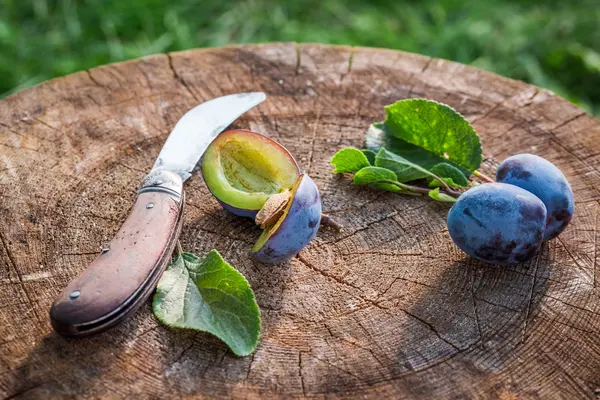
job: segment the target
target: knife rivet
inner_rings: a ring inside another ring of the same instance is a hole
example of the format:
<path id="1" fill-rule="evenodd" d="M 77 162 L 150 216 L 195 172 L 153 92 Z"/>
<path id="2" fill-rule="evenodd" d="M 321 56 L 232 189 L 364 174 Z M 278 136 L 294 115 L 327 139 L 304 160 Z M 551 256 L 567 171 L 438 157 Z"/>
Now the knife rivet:
<path id="1" fill-rule="evenodd" d="M 72 292 L 71 292 L 69 296 L 72 299 L 77 299 L 80 295 L 80 291 L 76 290 Z"/>
<path id="2" fill-rule="evenodd" d="M 161 185 L 163 182 L 163 180 L 157 180 L 156 183 L 157 185 Z"/>
<path id="3" fill-rule="evenodd" d="M 147 209 L 150 209 L 154 207 L 154 204 L 152 203 L 148 203 L 146 206 Z"/>

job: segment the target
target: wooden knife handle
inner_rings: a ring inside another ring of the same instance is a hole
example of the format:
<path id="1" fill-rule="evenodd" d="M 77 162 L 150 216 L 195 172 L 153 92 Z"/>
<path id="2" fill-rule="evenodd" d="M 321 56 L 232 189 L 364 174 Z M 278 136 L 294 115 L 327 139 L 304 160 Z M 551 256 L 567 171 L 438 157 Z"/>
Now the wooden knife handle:
<path id="1" fill-rule="evenodd" d="M 54 303 L 50 311 L 51 324 L 57 332 L 66 336 L 84 336 L 103 331 L 113 326 L 132 313 L 151 295 L 166 266 L 170 260 L 181 229 L 184 204 L 182 179 L 176 174 L 168 171 L 159 170 L 151 173 L 145 178 L 130 214 L 115 237 L 102 250 L 99 256 L 78 276 L 67 286 Z"/>

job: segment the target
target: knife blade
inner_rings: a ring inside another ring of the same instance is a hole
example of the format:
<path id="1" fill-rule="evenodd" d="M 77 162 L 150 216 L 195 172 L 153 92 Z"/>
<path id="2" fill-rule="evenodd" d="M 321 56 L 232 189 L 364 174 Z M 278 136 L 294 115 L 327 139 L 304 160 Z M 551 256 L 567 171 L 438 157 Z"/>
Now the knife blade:
<path id="1" fill-rule="evenodd" d="M 180 233 L 185 202 L 183 184 L 190 177 L 204 152 L 213 139 L 237 118 L 266 99 L 266 95 L 262 91 L 229 95 L 213 99 L 197 106 L 186 112 L 176 124 L 163 146 L 151 170 L 142 181 L 136 200 L 129 215 L 116 235 L 85 270 L 68 284 L 55 301 L 50 310 L 50 318 L 53 328 L 59 333 L 66 336 L 86 336 L 103 331 L 115 325 L 134 312 L 150 296 L 170 259 Z"/>

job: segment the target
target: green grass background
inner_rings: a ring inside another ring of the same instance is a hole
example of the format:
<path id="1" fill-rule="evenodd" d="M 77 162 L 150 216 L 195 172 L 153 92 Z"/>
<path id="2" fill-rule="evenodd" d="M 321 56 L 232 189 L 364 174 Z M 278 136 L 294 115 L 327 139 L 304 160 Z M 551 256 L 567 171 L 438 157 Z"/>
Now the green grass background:
<path id="1" fill-rule="evenodd" d="M 600 0 L 566 1 L 534 0 L 477 1 L 469 0 L 436 1 L 376 0 L 307 0 L 285 1 L 251 0 L 242 1 L 210 0 L 165 1 L 153 0 L 0 0 L 0 98 L 51 78 L 99 65 L 152 54 L 191 48 L 219 46 L 228 44 L 279 41 L 315 42 L 382 47 L 410 51 L 470 64 L 552 90 L 595 114 L 600 116 Z"/>

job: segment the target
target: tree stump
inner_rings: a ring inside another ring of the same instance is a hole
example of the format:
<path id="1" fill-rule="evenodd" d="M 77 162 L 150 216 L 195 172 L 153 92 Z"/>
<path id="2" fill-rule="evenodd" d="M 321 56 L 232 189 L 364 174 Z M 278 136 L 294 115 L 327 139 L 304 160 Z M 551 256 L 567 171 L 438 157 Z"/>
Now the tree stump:
<path id="1" fill-rule="evenodd" d="M 185 51 L 95 68 L 51 81 L 3 100 L 0 109 L 0 398 L 167 398 L 183 396 L 249 398 L 499 398 L 594 398 L 600 394 L 600 322 L 598 228 L 600 189 L 600 122 L 552 92 L 452 62 L 390 50 L 287 43 Z M 254 355 L 237 359 L 223 343 L 207 334 L 167 328 L 157 323 L 148 301 L 134 316 L 108 332 L 86 339 L 65 339 L 52 332 L 48 316 L 49 307 L 62 288 L 91 262 L 127 216 L 140 180 L 148 172 L 175 122 L 192 106 L 223 94 L 264 90 L 268 100 L 239 119 L 233 127 L 253 129 L 279 141 L 292 152 L 317 183 L 322 194 L 324 210 L 346 225 L 342 233 L 322 229 L 316 240 L 289 263 L 271 266 L 252 262 L 247 254 L 259 231 L 252 222 L 227 214 L 210 195 L 200 176 L 193 176 L 186 185 L 187 207 L 181 239 L 184 249 L 201 253 L 215 248 L 247 277 L 255 291 L 263 316 L 262 338 Z M 552 161 L 566 174 L 576 195 L 575 220 L 559 238 L 548 242 L 532 261 L 515 267 L 493 267 L 466 257 L 451 241 L 444 223 L 449 206 L 421 198 L 397 195 L 352 185 L 348 177 L 333 175 L 329 160 L 336 150 L 346 146 L 361 146 L 369 123 L 384 119 L 383 106 L 407 97 L 424 97 L 450 104 L 469 119 L 482 137 L 485 161 L 483 171 L 492 176 L 498 163 L 509 155 L 531 151 Z"/>

